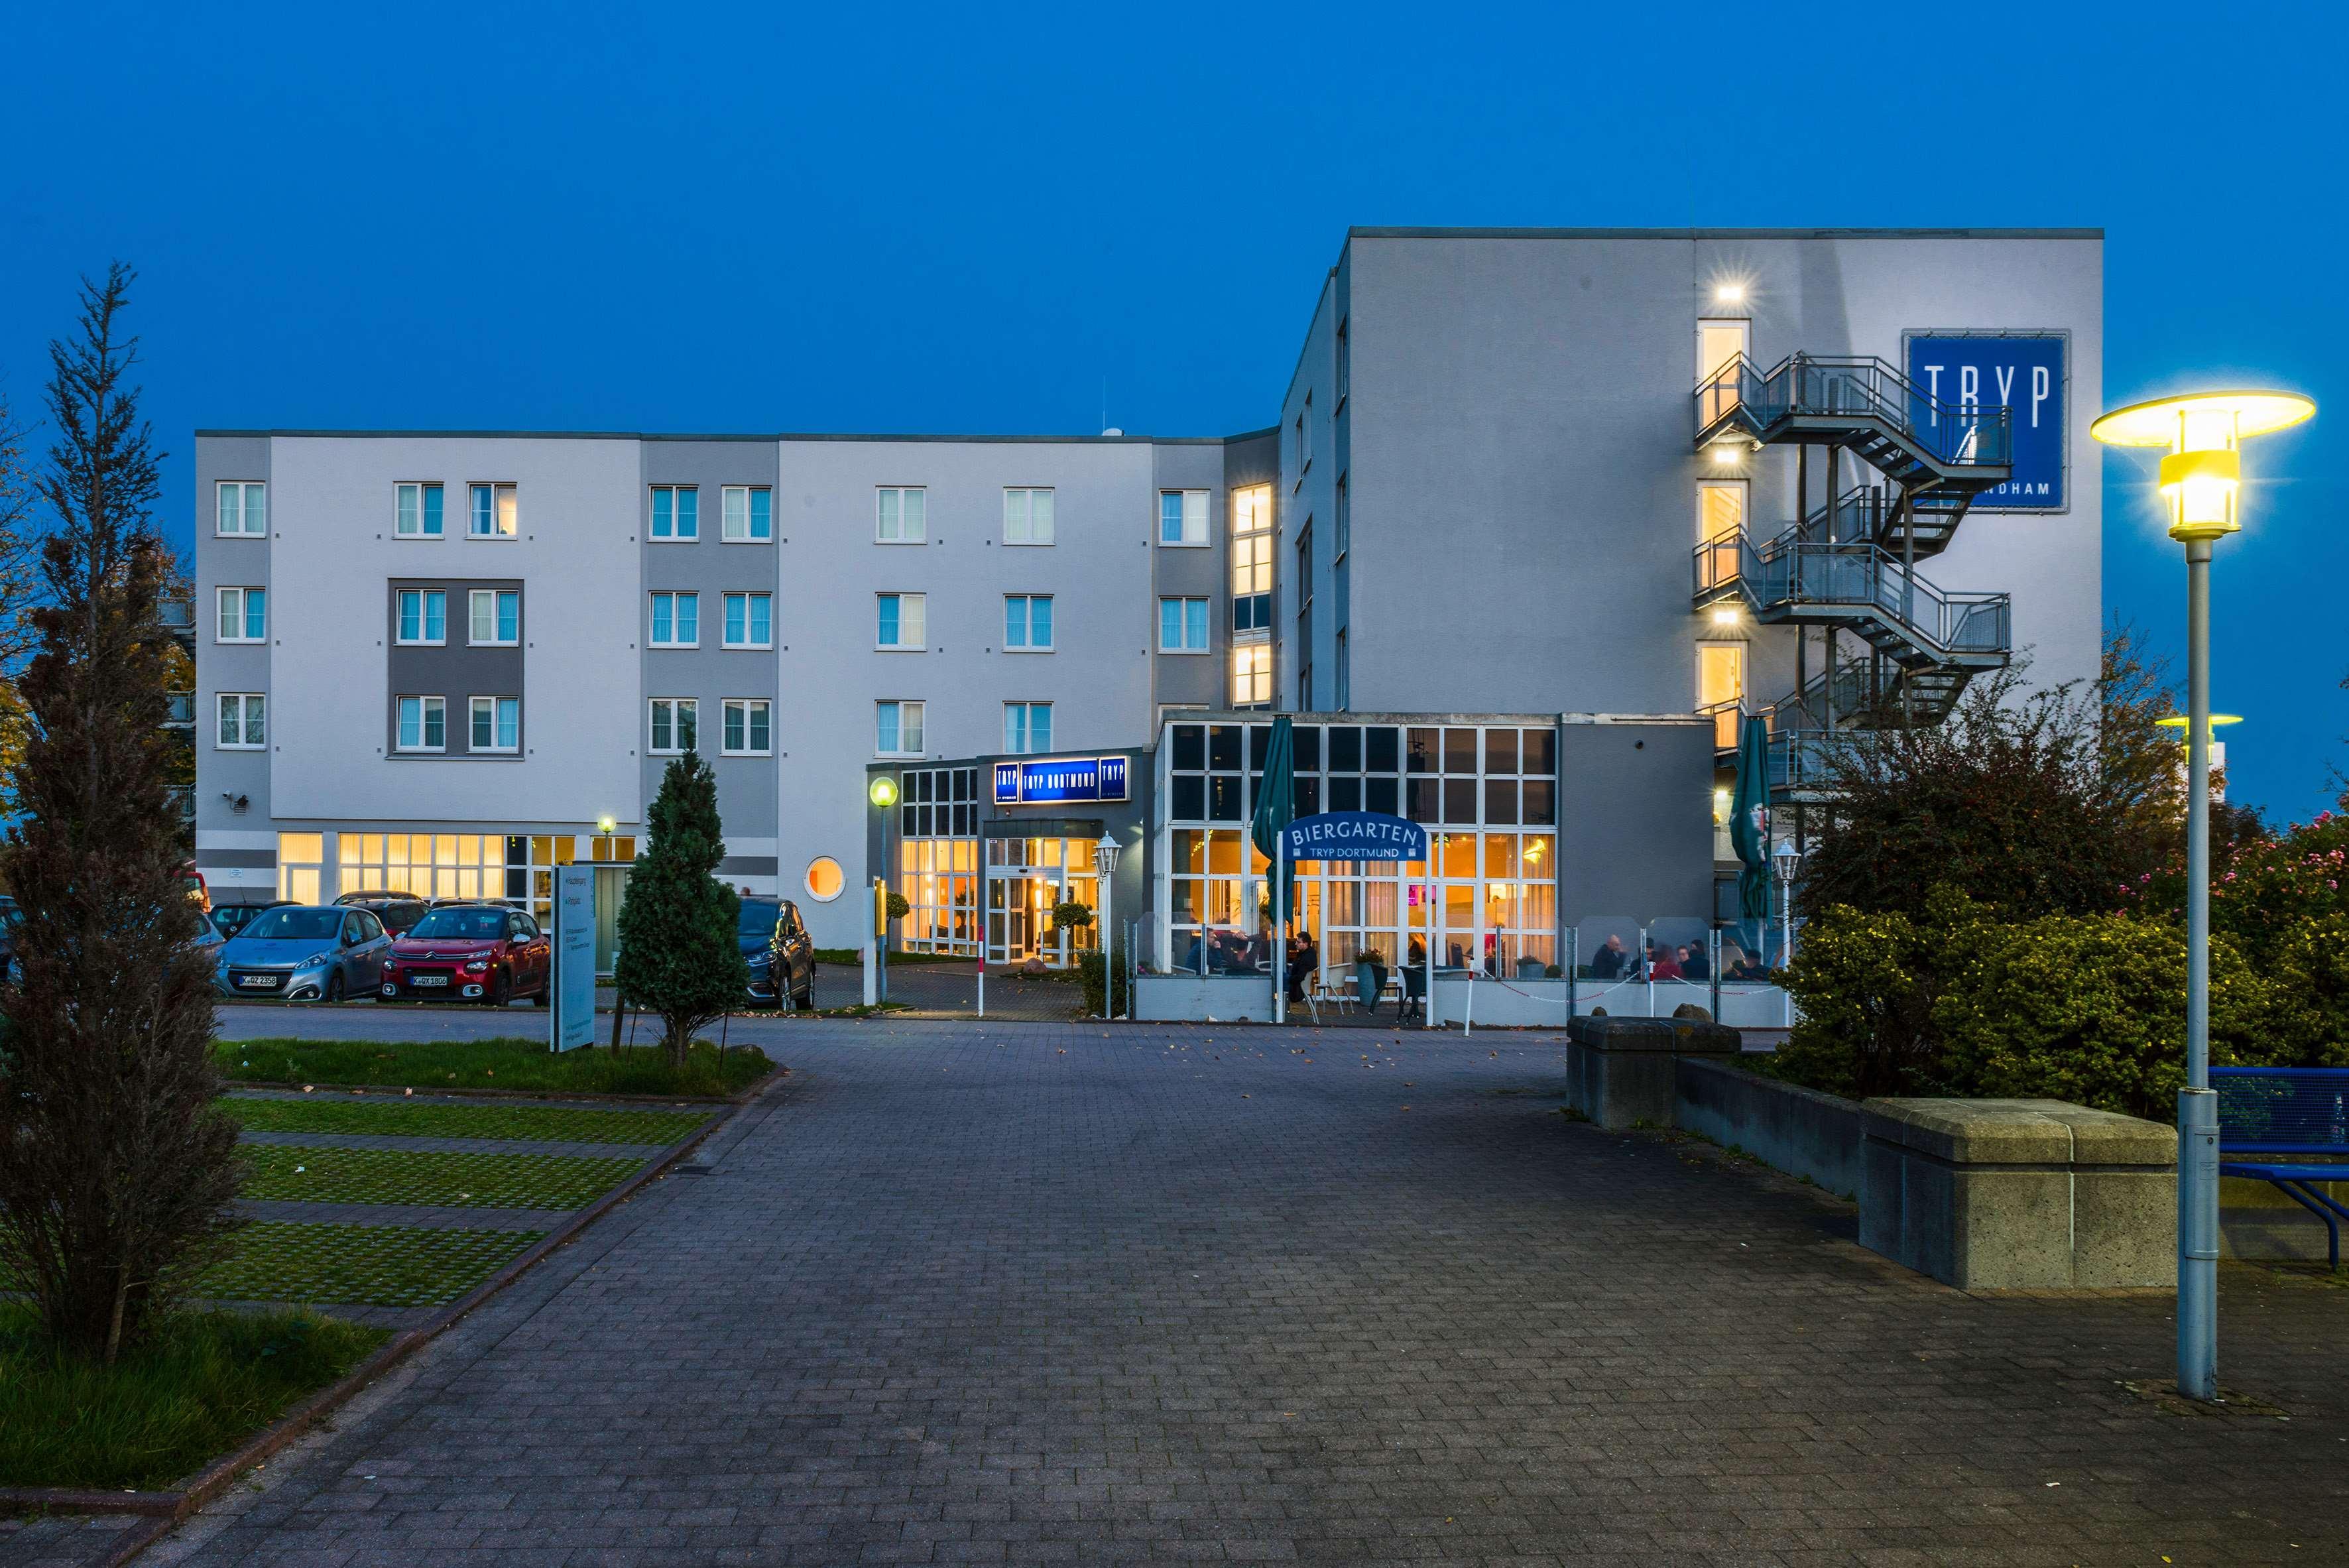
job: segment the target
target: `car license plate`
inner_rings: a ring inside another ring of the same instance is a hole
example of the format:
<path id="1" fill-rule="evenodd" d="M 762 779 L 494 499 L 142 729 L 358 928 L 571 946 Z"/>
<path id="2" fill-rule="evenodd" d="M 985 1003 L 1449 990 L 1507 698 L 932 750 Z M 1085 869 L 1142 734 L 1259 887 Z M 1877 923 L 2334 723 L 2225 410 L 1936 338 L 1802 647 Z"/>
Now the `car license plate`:
<path id="1" fill-rule="evenodd" d="M 237 976 L 237 983 L 241 987 L 251 988 L 276 988 L 280 983 L 279 977 L 268 975 L 254 975 Z"/>
<path id="2" fill-rule="evenodd" d="M 419 974 L 410 976 L 410 984 L 418 987 L 444 986 L 450 983 L 446 975 Z"/>

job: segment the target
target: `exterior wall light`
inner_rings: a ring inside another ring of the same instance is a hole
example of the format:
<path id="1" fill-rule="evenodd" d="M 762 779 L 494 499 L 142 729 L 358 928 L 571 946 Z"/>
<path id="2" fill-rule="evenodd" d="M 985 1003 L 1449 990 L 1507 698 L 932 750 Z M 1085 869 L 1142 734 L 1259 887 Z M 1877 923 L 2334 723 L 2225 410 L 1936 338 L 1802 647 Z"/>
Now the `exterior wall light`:
<path id="1" fill-rule="evenodd" d="M 2177 1387 L 2187 1398 L 2216 1400 L 2216 1268 L 2219 1248 L 2219 1130 L 2215 1095 L 2209 1081 L 2209 843 L 2211 747 L 2209 629 L 2209 568 L 2215 542 L 2239 530 L 2240 446 L 2242 439 L 2299 425 L 2315 413 L 2313 400 L 2290 393 L 2231 390 L 2193 394 L 2131 405 L 2106 414 L 2091 424 L 2091 436 L 2108 445 L 2164 449 L 2158 481 L 2169 514 L 2168 534 L 2184 544 L 2188 569 L 2187 863 L 2187 1081 L 2178 1097 Z"/>
<path id="2" fill-rule="evenodd" d="M 1741 619 L 1740 610 L 1734 603 L 1724 603 L 1713 606 L 1711 612 L 1711 623 L 1717 627 L 1730 627 L 1737 625 Z"/>
<path id="3" fill-rule="evenodd" d="M 1742 455 L 1736 443 L 1723 440 L 1714 444 L 1711 449 L 1713 459 L 1716 465 L 1728 466 L 1737 463 Z"/>
<path id="4" fill-rule="evenodd" d="M 1742 304 L 1745 298 L 1746 290 L 1744 283 L 1732 281 L 1719 284 L 1715 287 L 1713 296 L 1716 303 L 1726 304 Z"/>
<path id="5" fill-rule="evenodd" d="M 885 775 L 874 778 L 868 789 L 868 797 L 874 807 L 885 810 L 895 805 L 899 798 L 897 782 L 892 778 Z"/>

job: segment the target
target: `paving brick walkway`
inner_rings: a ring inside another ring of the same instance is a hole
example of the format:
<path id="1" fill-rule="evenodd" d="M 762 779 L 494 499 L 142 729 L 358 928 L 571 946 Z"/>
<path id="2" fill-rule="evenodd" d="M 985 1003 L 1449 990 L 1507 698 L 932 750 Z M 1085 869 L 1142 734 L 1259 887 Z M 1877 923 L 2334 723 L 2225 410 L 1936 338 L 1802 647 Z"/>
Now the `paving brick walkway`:
<path id="1" fill-rule="evenodd" d="M 788 1086 L 750 1111 L 707 1175 L 660 1181 L 367 1396 L 325 1435 L 206 1513 L 150 1561 L 198 1563 L 640 1564 L 1202 1561 L 1626 1564 L 2343 1563 L 2349 1551 L 2349 1292 L 2229 1270 L 2222 1377 L 2275 1400 L 2290 1418 L 2174 1416 L 2123 1387 L 2164 1380 L 2172 1335 L 2163 1295 L 1971 1298 L 1858 1250 L 1848 1207 L 1754 1169 L 1644 1136 L 1609 1136 L 1559 1115 L 1557 1048 L 1544 1041 L 1054 1026 L 983 1027 L 890 1021 L 794 1030 Z"/>

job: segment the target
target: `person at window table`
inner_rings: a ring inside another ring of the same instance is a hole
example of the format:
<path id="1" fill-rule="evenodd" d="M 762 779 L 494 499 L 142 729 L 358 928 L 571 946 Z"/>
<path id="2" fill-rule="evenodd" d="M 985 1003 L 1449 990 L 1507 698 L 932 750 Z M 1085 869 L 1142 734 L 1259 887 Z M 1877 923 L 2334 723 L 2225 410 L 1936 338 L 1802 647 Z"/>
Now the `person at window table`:
<path id="1" fill-rule="evenodd" d="M 1693 981 L 1709 981 L 1711 977 L 1710 961 L 1705 946 L 1700 943 L 1682 946 L 1678 949 L 1677 957 L 1683 979 Z"/>
<path id="2" fill-rule="evenodd" d="M 1403 972 L 1403 995 L 1399 1002 L 1398 1019 L 1407 1016 L 1414 1006 L 1422 1004 L 1425 994 L 1427 953 L 1423 943 L 1414 936 L 1409 943 L 1407 965 Z"/>
<path id="3" fill-rule="evenodd" d="M 1286 988 L 1290 1005 L 1302 1005 L 1307 985 L 1319 965 L 1319 946 L 1308 933 L 1301 931 L 1291 935 L 1285 948 Z"/>
<path id="4" fill-rule="evenodd" d="M 1648 976 L 1651 981 L 1676 980 L 1683 978 L 1683 972 L 1672 951 L 1660 944 L 1651 944 Z"/>
<path id="5" fill-rule="evenodd" d="M 1621 977 L 1630 964 L 1630 955 L 1625 950 L 1619 934 L 1610 934 L 1603 944 L 1594 954 L 1590 968 L 1593 978 L 1610 980 Z"/>

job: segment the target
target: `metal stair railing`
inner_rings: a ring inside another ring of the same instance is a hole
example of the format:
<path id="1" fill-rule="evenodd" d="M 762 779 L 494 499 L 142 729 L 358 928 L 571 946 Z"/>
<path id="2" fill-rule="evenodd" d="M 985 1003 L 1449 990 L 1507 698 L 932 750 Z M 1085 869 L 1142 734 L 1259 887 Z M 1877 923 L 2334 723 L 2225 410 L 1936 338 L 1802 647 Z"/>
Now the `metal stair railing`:
<path id="1" fill-rule="evenodd" d="M 1759 438 L 1785 420 L 1799 417 L 1876 426 L 1934 465 L 1946 469 L 2003 468 L 2012 463 L 2012 415 L 2003 405 L 1950 405 L 1920 390 L 1889 364 L 1871 356 L 1817 356 L 1797 354 L 1762 372 L 1742 353 L 1723 364 L 1696 387 L 1694 397 L 1695 438 L 1701 445 L 1731 421 L 1744 426 Z"/>
<path id="2" fill-rule="evenodd" d="M 1743 531 L 1698 545 L 1693 552 L 1694 596 L 1701 601 L 1734 593 L 1763 616 L 1804 607 L 1864 606 L 1868 614 L 1928 658 L 1938 662 L 1957 655 L 1998 655 L 2011 651 L 2011 596 L 2003 593 L 1944 593 L 1908 568 L 1892 553 L 1868 542 L 1828 543 L 1807 541 L 1791 529 L 1759 547 Z"/>

